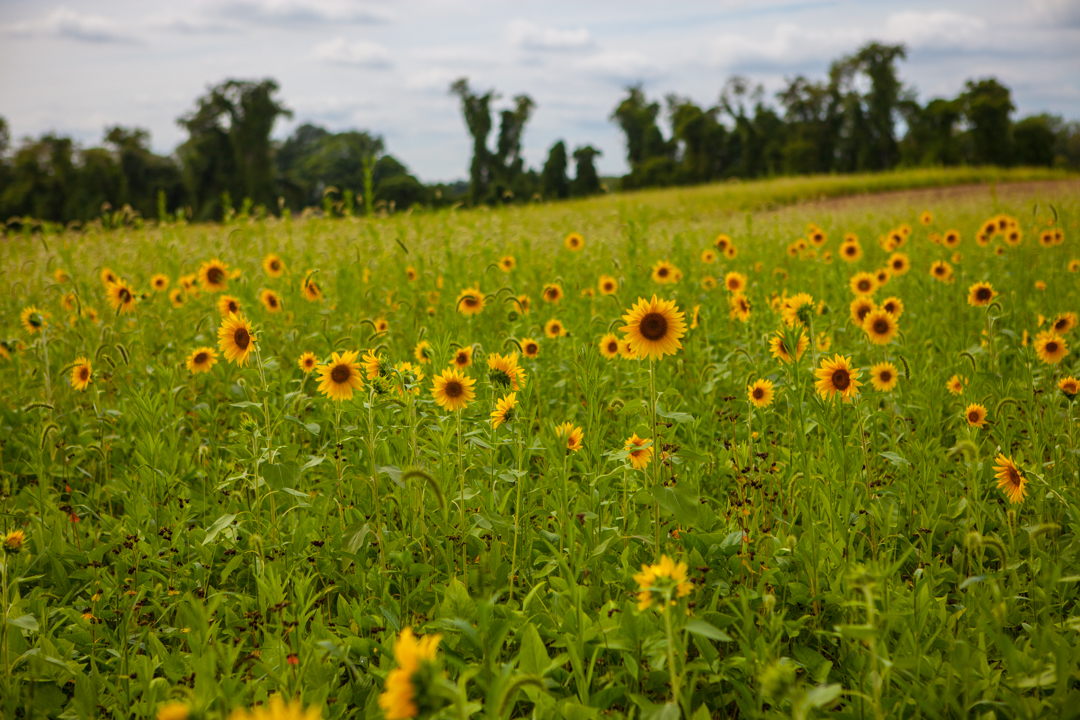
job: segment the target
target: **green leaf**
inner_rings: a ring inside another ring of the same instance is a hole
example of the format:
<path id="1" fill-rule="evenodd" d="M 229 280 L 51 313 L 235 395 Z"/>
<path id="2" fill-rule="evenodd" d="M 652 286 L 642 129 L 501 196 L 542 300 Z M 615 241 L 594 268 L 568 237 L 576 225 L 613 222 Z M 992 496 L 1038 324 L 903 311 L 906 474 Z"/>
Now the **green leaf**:
<path id="1" fill-rule="evenodd" d="M 686 623 L 685 629 L 690 633 L 713 640 L 725 642 L 730 642 L 734 639 L 725 632 L 717 628 L 711 624 L 702 620 L 692 619 Z"/>
<path id="2" fill-rule="evenodd" d="M 236 514 L 224 514 L 207 529 L 207 534 L 202 544 L 204 546 L 214 541 L 218 534 L 232 523 L 236 519 Z"/>
<path id="3" fill-rule="evenodd" d="M 900 467 L 904 465 L 911 466 L 911 463 L 901 456 L 892 452 L 881 452 L 880 455 L 890 461 L 891 464 L 897 467 Z"/>
<path id="4" fill-rule="evenodd" d="M 808 692 L 805 699 L 805 702 L 815 708 L 821 708 L 835 701 L 840 695 L 843 687 L 839 684 L 831 684 L 829 685 L 819 685 Z"/>
<path id="5" fill-rule="evenodd" d="M 697 520 L 699 500 L 697 496 L 691 496 L 677 486 L 673 487 L 651 486 L 649 491 L 661 507 L 674 515 L 680 524 L 686 527 L 694 525 Z"/>
<path id="6" fill-rule="evenodd" d="M 552 662 L 536 628 L 533 624 L 529 622 L 521 632 L 521 645 L 518 657 L 518 666 L 521 671 L 528 674 L 543 676 Z"/>
<path id="7" fill-rule="evenodd" d="M 300 470 L 296 463 L 292 462 L 284 463 L 266 464 L 261 467 L 261 473 L 264 480 L 270 488 L 276 491 L 295 486 L 298 479 Z"/>
<path id="8" fill-rule="evenodd" d="M 305 423 L 294 416 L 290 415 L 285 415 L 285 420 L 286 420 L 306 430 L 314 435 L 318 435 L 321 430 L 319 423 Z"/>
<path id="9" fill-rule="evenodd" d="M 39 631 L 39 624 L 35 617 L 31 614 L 27 614 L 14 618 L 9 617 L 7 620 L 8 624 L 26 630 L 33 632 Z"/>

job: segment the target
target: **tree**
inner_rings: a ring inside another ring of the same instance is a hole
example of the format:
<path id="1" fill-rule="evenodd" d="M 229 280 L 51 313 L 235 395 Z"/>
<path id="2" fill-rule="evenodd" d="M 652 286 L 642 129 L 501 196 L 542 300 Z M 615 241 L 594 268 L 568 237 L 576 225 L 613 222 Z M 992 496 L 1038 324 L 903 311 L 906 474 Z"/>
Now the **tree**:
<path id="1" fill-rule="evenodd" d="M 897 75 L 896 60 L 906 58 L 906 48 L 902 45 L 885 45 L 875 42 L 871 42 L 859 50 L 853 60 L 870 81 L 870 91 L 864 96 L 867 123 L 874 149 L 872 162 L 874 169 L 887 169 L 893 167 L 898 159 L 898 149 L 895 134 L 895 123 L 902 89 L 902 85 Z"/>
<path id="2" fill-rule="evenodd" d="M 1014 109 L 1010 90 L 995 78 L 988 78 L 977 81 L 967 80 L 964 93 L 958 99 L 963 108 L 964 116 L 969 126 L 968 134 L 972 145 L 971 161 L 975 164 L 1009 165 L 1012 159 L 1011 114 Z"/>
<path id="3" fill-rule="evenodd" d="M 1037 115 L 1022 119 L 1015 124 L 1012 131 L 1014 147 L 1014 158 L 1017 164 L 1027 166 L 1053 166 L 1055 161 L 1055 147 L 1057 143 L 1057 134 L 1054 129 L 1055 124 L 1060 124 L 1060 120 L 1046 115 Z"/>
<path id="4" fill-rule="evenodd" d="M 158 156 L 151 151 L 149 146 L 150 136 L 148 131 L 137 128 L 130 129 L 119 126 L 114 126 L 106 130 L 104 142 L 118 166 L 120 174 L 119 203 L 129 205 L 144 217 L 152 217 L 157 213 L 158 193 L 164 193 L 166 208 L 174 208 L 181 206 L 186 198 L 181 170 L 172 158 Z"/>
<path id="5" fill-rule="evenodd" d="M 701 183 L 716 179 L 722 174 L 724 162 L 724 149 L 727 131 L 719 121 L 720 107 L 704 110 L 688 99 L 669 94 L 667 98 L 668 112 L 672 127 L 672 138 L 677 147 L 676 153 L 679 161 L 678 177 L 681 183 Z"/>
<path id="6" fill-rule="evenodd" d="M 573 154 L 575 162 L 575 177 L 570 187 L 571 196 L 580 197 L 592 195 L 601 192 L 601 185 L 598 174 L 594 165 L 594 158 L 601 155 L 601 152 L 587 145 L 576 149 Z"/>
<path id="7" fill-rule="evenodd" d="M 674 172 L 674 143 L 665 140 L 657 124 L 660 108 L 657 102 L 647 102 L 641 84 L 626 87 L 627 96 L 615 109 L 610 117 L 621 129 L 626 137 L 627 145 L 627 159 L 632 171 L 624 180 L 624 187 L 638 187 L 654 184 L 661 179 L 669 181 L 660 184 L 668 184 Z"/>
<path id="8" fill-rule="evenodd" d="M 490 105 L 493 95 L 492 90 L 483 95 L 474 94 L 469 86 L 467 78 L 462 78 L 451 84 L 451 93 L 458 95 L 461 100 L 463 115 L 469 132 L 473 139 L 473 155 L 470 167 L 470 180 L 469 201 L 471 205 L 487 200 L 491 180 L 490 163 L 490 152 L 487 146 L 487 140 L 492 128 Z"/>
<path id="9" fill-rule="evenodd" d="M 275 81 L 267 79 L 259 82 L 228 80 L 210 89 L 208 93 L 197 100 L 195 110 L 179 119 L 178 123 L 189 132 L 189 139 L 177 150 L 185 168 L 185 179 L 196 208 L 196 216 L 206 219 L 217 214 L 222 193 L 227 192 L 234 198 L 249 198 L 253 203 L 271 206 L 276 203 L 277 189 L 274 174 L 270 136 L 275 122 L 279 116 L 291 117 L 291 112 L 273 97 L 279 88 Z"/>
<path id="10" fill-rule="evenodd" d="M 907 134 L 900 144 L 901 163 L 908 166 L 929 165 L 956 165 L 961 162 L 962 156 L 956 136 L 956 128 L 962 114 L 961 108 L 957 102 L 938 98 L 930 101 L 923 107 L 913 100 L 909 100 L 901 102 L 901 114 L 908 128 Z"/>
<path id="11" fill-rule="evenodd" d="M 563 199 L 568 197 L 570 192 L 570 182 L 567 176 L 568 159 L 564 142 L 560 140 L 553 145 L 550 150 L 541 174 L 541 191 L 544 199 Z"/>

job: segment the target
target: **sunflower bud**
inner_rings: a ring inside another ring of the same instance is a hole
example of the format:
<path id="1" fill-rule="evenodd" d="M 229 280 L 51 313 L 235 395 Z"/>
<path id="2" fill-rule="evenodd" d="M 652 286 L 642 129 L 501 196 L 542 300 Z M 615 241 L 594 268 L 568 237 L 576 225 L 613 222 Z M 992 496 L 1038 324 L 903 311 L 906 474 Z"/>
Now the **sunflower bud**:
<path id="1" fill-rule="evenodd" d="M 5 535 L 3 541 L 3 546 L 5 553 L 12 554 L 17 554 L 22 550 L 25 539 L 25 533 L 20 530 L 13 530 Z"/>

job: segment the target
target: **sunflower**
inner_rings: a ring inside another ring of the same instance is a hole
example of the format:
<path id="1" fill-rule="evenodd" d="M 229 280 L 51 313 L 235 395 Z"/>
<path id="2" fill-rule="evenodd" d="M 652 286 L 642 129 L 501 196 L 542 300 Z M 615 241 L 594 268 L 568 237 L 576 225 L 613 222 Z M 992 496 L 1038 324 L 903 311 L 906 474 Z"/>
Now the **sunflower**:
<path id="1" fill-rule="evenodd" d="M 106 295 L 108 301 L 114 310 L 121 314 L 134 312 L 136 303 L 136 296 L 133 288 L 122 280 L 115 281 L 107 286 Z"/>
<path id="2" fill-rule="evenodd" d="M 887 267 L 883 267 L 875 271 L 874 275 L 879 289 L 887 284 L 891 278 L 891 270 Z"/>
<path id="3" fill-rule="evenodd" d="M 635 432 L 625 443 L 624 449 L 629 453 L 629 458 L 634 469 L 639 469 L 644 470 L 650 462 L 653 454 L 653 449 L 651 445 L 651 438 L 639 438 Z M 646 445 L 649 447 L 642 447 Z"/>
<path id="4" fill-rule="evenodd" d="M 282 276 L 286 269 L 284 264 L 280 257 L 274 253 L 266 255 L 262 262 L 262 266 L 267 275 L 276 278 Z"/>
<path id="5" fill-rule="evenodd" d="M 472 365 L 473 346 L 465 346 L 458 349 L 454 354 L 451 364 L 455 367 L 462 369 Z"/>
<path id="6" fill-rule="evenodd" d="M 74 362 L 71 373 L 70 381 L 73 389 L 81 391 L 86 389 L 92 380 L 92 369 L 90 361 L 85 357 L 78 357 Z"/>
<path id="7" fill-rule="evenodd" d="M 109 267 L 103 267 L 100 272 L 99 276 L 102 282 L 102 284 L 108 286 L 109 284 L 117 282 L 119 278 Z"/>
<path id="8" fill-rule="evenodd" d="M 627 339 L 624 338 L 619 340 L 619 354 L 622 359 L 630 360 L 639 359 L 638 355 L 635 352 Z"/>
<path id="9" fill-rule="evenodd" d="M 1063 335 L 1069 332 L 1080 324 L 1080 319 L 1074 311 L 1060 313 L 1051 323 L 1051 328 L 1056 332 Z"/>
<path id="10" fill-rule="evenodd" d="M 612 295 L 618 291 L 618 283 L 615 278 L 605 274 L 602 274 L 599 279 L 598 284 L 598 288 L 601 294 L 606 295 Z"/>
<path id="11" fill-rule="evenodd" d="M 583 445 L 583 432 L 581 428 L 575 426 L 570 422 L 565 422 L 555 428 L 556 434 L 559 438 L 565 440 L 567 452 L 576 452 L 582 449 Z"/>
<path id="12" fill-rule="evenodd" d="M 1080 259 L 1071 259 L 1067 265 L 1067 270 L 1071 273 L 1075 273 L 1080 272 Z"/>
<path id="13" fill-rule="evenodd" d="M 852 301 L 849 307 L 850 319 L 853 324 L 861 328 L 864 321 L 869 314 L 877 309 L 875 302 L 869 296 L 859 296 Z"/>
<path id="14" fill-rule="evenodd" d="M 398 376 L 404 388 L 415 395 L 419 395 L 420 391 L 420 387 L 424 378 L 424 374 L 418 365 L 414 367 L 410 362 L 399 362 L 394 366 L 394 370 Z M 402 388 L 397 388 L 398 395 L 403 395 Z"/>
<path id="15" fill-rule="evenodd" d="M 1034 284 L 1035 289 L 1039 291 L 1045 291 L 1047 287 L 1046 283 L 1041 280 L 1037 280 Z"/>
<path id="16" fill-rule="evenodd" d="M 953 270 L 951 266 L 948 262 L 939 260 L 933 263 L 930 268 L 930 275 L 934 278 L 940 281 L 947 281 L 953 276 Z"/>
<path id="17" fill-rule="evenodd" d="M 701 287 L 705 290 L 712 290 L 716 288 L 717 284 L 716 278 L 710 275 L 705 275 L 701 280 Z"/>
<path id="18" fill-rule="evenodd" d="M 186 361 L 186 366 L 191 373 L 209 373 L 213 365 L 217 363 L 217 355 L 215 350 L 210 347 L 199 347 L 192 351 Z"/>
<path id="19" fill-rule="evenodd" d="M 961 236 L 959 230 L 951 229 L 945 232 L 942 241 L 945 246 L 951 249 L 955 248 L 961 243 Z"/>
<path id="20" fill-rule="evenodd" d="M 877 288 L 877 280 L 874 274 L 863 271 L 857 273 L 850 278 L 849 282 L 849 286 L 852 292 L 857 295 L 871 295 Z"/>
<path id="21" fill-rule="evenodd" d="M 227 287 L 229 277 L 228 266 L 216 258 L 203 263 L 197 273 L 200 285 L 205 289 L 211 292 L 219 292 L 225 290 Z"/>
<path id="22" fill-rule="evenodd" d="M 758 379 L 753 384 L 749 385 L 747 389 L 749 401 L 755 406 L 759 408 L 766 408 L 772 403 L 774 395 L 774 385 L 770 380 L 764 379 Z"/>
<path id="23" fill-rule="evenodd" d="M 496 402 L 495 408 L 490 415 L 493 428 L 497 428 L 504 423 L 509 423 L 513 421 L 515 415 L 516 399 L 516 393 L 511 392 Z"/>
<path id="24" fill-rule="evenodd" d="M 544 331 L 546 337 L 553 339 L 553 338 L 562 337 L 567 335 L 567 331 L 564 325 L 558 319 L 550 319 L 545 325 Z"/>
<path id="25" fill-rule="evenodd" d="M 829 333 L 823 331 L 819 333 L 815 341 L 815 346 L 818 351 L 823 353 L 828 351 L 831 347 L 832 343 L 832 338 L 827 334 Z"/>
<path id="26" fill-rule="evenodd" d="M 382 318 L 375 318 L 374 323 L 376 334 L 382 334 L 388 332 L 389 326 L 387 319 Z"/>
<path id="27" fill-rule="evenodd" d="M 946 388 L 952 395 L 960 395 L 963 391 L 964 385 L 966 384 L 966 380 L 957 374 L 955 374 L 946 382 Z"/>
<path id="28" fill-rule="evenodd" d="M 262 289 L 259 294 L 259 300 L 266 310 L 271 313 L 277 313 L 283 310 L 279 296 L 272 290 L 268 289 Z"/>
<path id="29" fill-rule="evenodd" d="M 685 562 L 677 563 L 666 555 L 662 555 L 658 563 L 651 565 L 642 564 L 642 572 L 634 575 L 633 578 L 638 585 L 638 611 L 643 611 L 651 607 L 654 601 L 664 601 L 673 596 L 679 598 L 685 597 L 692 592 L 693 586 L 687 579 L 688 567 Z"/>
<path id="30" fill-rule="evenodd" d="M 518 391 L 525 384 L 526 374 L 523 368 L 519 367 L 517 363 L 518 356 L 516 352 L 505 355 L 497 353 L 488 354 L 487 362 L 489 373 L 489 379 L 492 383 Z"/>
<path id="31" fill-rule="evenodd" d="M 717 258 L 716 252 L 711 249 L 706 249 L 701 252 L 700 258 L 702 263 L 711 265 L 716 262 Z"/>
<path id="32" fill-rule="evenodd" d="M 248 710 L 238 709 L 229 716 L 228 720 L 319 720 L 322 716 L 321 710 L 316 707 L 309 708 L 305 710 L 299 698 L 286 703 L 280 695 L 273 695 L 267 703 Z"/>
<path id="33" fill-rule="evenodd" d="M 405 268 L 406 278 L 408 282 L 414 282 L 418 279 L 419 275 L 417 270 L 413 266 L 409 266 Z"/>
<path id="34" fill-rule="evenodd" d="M 725 289 L 734 294 L 743 292 L 747 284 L 747 278 L 744 274 L 733 271 L 726 274 L 724 280 Z"/>
<path id="35" fill-rule="evenodd" d="M 653 281 L 664 285 L 674 282 L 679 269 L 666 260 L 661 260 L 653 265 L 652 274 Z"/>
<path id="36" fill-rule="evenodd" d="M 397 665 L 386 677 L 384 692 L 378 696 L 378 705 L 383 711 L 386 720 L 404 720 L 418 716 L 420 710 L 417 703 L 418 690 L 423 691 L 425 687 L 417 687 L 420 680 L 426 684 L 434 681 L 430 667 L 434 662 L 441 635 L 429 635 L 417 640 L 410 627 L 406 627 L 401 633 L 394 647 L 394 655 Z M 315 718 L 296 718 L 296 720 L 316 720 L 321 714 Z M 421 672 L 426 668 L 428 672 Z"/>
<path id="37" fill-rule="evenodd" d="M 320 302 L 324 294 L 319 286 L 310 275 L 305 277 L 302 283 L 302 290 L 304 298 L 310 302 Z"/>
<path id="38" fill-rule="evenodd" d="M 501 270 L 508 273 L 515 269 L 516 265 L 516 259 L 511 255 L 507 255 L 500 258 L 498 264 Z"/>
<path id="39" fill-rule="evenodd" d="M 896 367 L 890 362 L 882 362 L 874 365 L 870 368 L 870 381 L 872 386 L 879 392 L 890 392 L 894 389 L 898 382 L 899 376 Z"/>
<path id="40" fill-rule="evenodd" d="M 473 389 L 475 380 L 466 376 L 455 369 L 449 368 L 434 377 L 432 392 L 433 397 L 440 406 L 449 411 L 457 411 L 465 408 L 475 397 Z"/>
<path id="41" fill-rule="evenodd" d="M 864 319 L 862 327 L 868 338 L 873 344 L 886 345 L 894 339 L 898 333 L 898 322 L 894 315 L 883 309 L 877 309 L 867 314 Z"/>
<path id="42" fill-rule="evenodd" d="M 1019 246 L 1022 242 L 1023 236 L 1021 228 L 1011 228 L 1005 232 L 1005 242 L 1012 247 Z"/>
<path id="43" fill-rule="evenodd" d="M 156 716 L 156 720 L 188 720 L 190 716 L 190 708 L 186 703 L 174 701 L 163 704 L 159 707 Z"/>
<path id="44" fill-rule="evenodd" d="M 565 247 L 570 250 L 576 252 L 584 248 L 584 239 L 582 235 L 576 232 L 571 232 L 565 237 L 564 242 Z"/>
<path id="45" fill-rule="evenodd" d="M 655 294 L 651 300 L 640 299 L 622 318 L 627 324 L 620 329 L 627 337 L 636 354 L 645 357 L 662 359 L 664 355 L 673 354 L 683 345 L 678 341 L 686 332 L 685 314 L 679 311 L 674 301 L 658 300 Z"/>
<path id="46" fill-rule="evenodd" d="M 1005 493 L 1011 503 L 1018 504 L 1024 500 L 1027 481 L 1011 458 L 1008 458 L 1000 451 L 995 461 L 995 475 L 997 479 L 997 487 Z"/>
<path id="47" fill-rule="evenodd" d="M 231 314 L 240 314 L 240 304 L 238 299 L 232 296 L 226 295 L 219 296 L 217 303 L 217 308 L 220 315 L 225 316 Z"/>
<path id="48" fill-rule="evenodd" d="M 63 284 L 69 282 L 71 278 L 70 274 L 66 270 L 58 268 L 53 272 L 54 279 L 57 284 Z"/>
<path id="49" fill-rule="evenodd" d="M 250 322 L 242 316 L 235 314 L 230 314 L 224 318 L 218 331 L 218 344 L 226 359 L 240 367 L 245 365 L 249 355 L 253 351 L 255 339 L 252 335 Z"/>
<path id="50" fill-rule="evenodd" d="M 1034 345 L 1038 357 L 1045 363 L 1050 364 L 1056 364 L 1069 354 L 1067 342 L 1062 336 L 1052 331 L 1042 331 L 1035 337 Z"/>
<path id="51" fill-rule="evenodd" d="M 983 224 L 980 232 L 987 237 L 991 237 L 998 233 L 998 224 L 996 218 L 991 218 L 993 219 L 986 220 Z"/>
<path id="52" fill-rule="evenodd" d="M 815 304 L 812 296 L 807 293 L 799 293 L 786 299 L 782 304 L 780 310 L 783 321 L 788 327 L 803 326 L 809 323 L 815 312 Z"/>
<path id="53" fill-rule="evenodd" d="M 897 252 L 891 255 L 888 262 L 888 267 L 893 275 L 898 276 L 906 274 L 910 268 L 910 260 L 908 254 Z"/>
<path id="54" fill-rule="evenodd" d="M 975 240 L 977 244 L 981 247 L 985 247 L 990 244 L 991 236 L 981 232 L 977 232 L 975 236 Z"/>
<path id="55" fill-rule="evenodd" d="M 173 308 L 180 308 L 186 301 L 186 296 L 182 288 L 177 287 L 169 291 L 169 299 Z"/>
<path id="56" fill-rule="evenodd" d="M 414 348 L 413 354 L 416 360 L 422 364 L 430 363 L 432 358 L 431 351 L 431 346 L 429 342 L 425 340 L 420 340 Z"/>
<path id="57" fill-rule="evenodd" d="M 975 307 L 986 306 L 990 303 L 997 294 L 989 283 L 983 282 L 976 282 L 969 287 L 967 304 Z"/>
<path id="58" fill-rule="evenodd" d="M 1058 386 L 1059 390 L 1071 400 L 1080 392 L 1080 383 L 1074 376 L 1068 376 L 1059 381 Z"/>
<path id="59" fill-rule="evenodd" d="M 732 320 L 738 320 L 745 323 L 749 321 L 751 310 L 751 306 L 747 298 L 742 293 L 729 296 L 729 314 Z"/>
<path id="60" fill-rule="evenodd" d="M 861 372 L 851 366 L 851 359 L 837 354 L 831 360 L 827 358 L 822 359 L 821 367 L 814 372 L 817 379 L 815 386 L 823 398 L 832 399 L 834 395 L 839 394 L 847 401 L 851 401 L 858 394 L 861 383 L 857 380 Z"/>
<path id="61" fill-rule="evenodd" d="M 542 293 L 542 298 L 545 302 L 552 303 L 557 303 L 562 299 L 564 295 L 562 287 L 557 283 L 545 284 Z"/>
<path id="62" fill-rule="evenodd" d="M 785 363 L 790 363 L 793 359 L 785 341 L 784 335 L 778 331 L 769 341 L 770 350 L 771 356 Z M 800 359 L 809 346 L 809 341 L 805 333 L 801 329 L 797 331 L 799 335 L 796 342 L 795 359 Z"/>
<path id="63" fill-rule="evenodd" d="M 919 217 L 919 221 L 922 225 L 927 226 L 933 223 L 934 216 L 930 211 L 926 210 L 921 213 Z"/>
<path id="64" fill-rule="evenodd" d="M 72 312 L 77 308 L 77 299 L 76 295 L 73 291 L 72 293 L 68 293 L 62 296 L 61 301 L 61 306 L 65 311 Z"/>
<path id="65" fill-rule="evenodd" d="M 841 258 L 850 263 L 855 262 L 862 258 L 863 252 L 860 244 L 857 239 L 847 239 L 840 245 L 839 252 Z"/>
<path id="66" fill-rule="evenodd" d="M 898 320 L 904 312 L 904 304 L 900 298 L 894 296 L 884 299 L 880 305 L 880 309 L 891 314 L 894 318 Z"/>
<path id="67" fill-rule="evenodd" d="M 353 396 L 353 390 L 363 389 L 363 381 L 360 371 L 360 365 L 357 361 L 359 351 L 347 351 L 339 355 L 337 352 L 332 353 L 330 362 L 316 368 L 319 374 L 319 379 L 318 391 L 335 401 L 350 400 Z"/>
<path id="68" fill-rule="evenodd" d="M 456 305 L 456 309 L 464 315 L 469 316 L 476 315 L 483 311 L 485 304 L 485 298 L 478 288 L 465 288 L 459 294 Z"/>
<path id="69" fill-rule="evenodd" d="M 823 246 L 827 241 L 827 234 L 820 228 L 814 228 L 809 234 L 809 239 L 811 243 L 817 247 Z"/>
<path id="70" fill-rule="evenodd" d="M 613 359 L 619 356 L 619 338 L 613 333 L 607 333 L 599 340 L 599 350 L 602 356 L 608 359 Z"/>
<path id="71" fill-rule="evenodd" d="M 736 258 L 738 253 L 736 246 L 733 244 L 729 244 L 724 250 L 725 259 L 726 258 L 730 260 Z"/>
<path id="72" fill-rule="evenodd" d="M 168 289 L 170 282 L 169 278 L 166 275 L 158 273 L 151 277 L 151 287 L 157 292 L 163 292 Z"/>
<path id="73" fill-rule="evenodd" d="M 299 357 L 297 363 L 300 369 L 306 374 L 315 370 L 318 364 L 317 358 L 314 353 L 310 351 L 306 351 Z"/>
<path id="74" fill-rule="evenodd" d="M 973 403 L 968 405 L 964 412 L 964 416 L 970 427 L 976 427 L 981 429 L 985 427 L 987 414 L 986 408 L 980 404 Z"/>

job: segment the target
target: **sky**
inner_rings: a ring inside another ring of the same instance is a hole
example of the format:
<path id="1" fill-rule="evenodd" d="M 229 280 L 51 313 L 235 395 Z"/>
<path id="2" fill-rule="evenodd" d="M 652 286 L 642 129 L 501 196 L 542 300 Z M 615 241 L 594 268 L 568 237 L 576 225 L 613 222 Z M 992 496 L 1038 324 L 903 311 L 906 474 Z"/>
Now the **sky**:
<path id="1" fill-rule="evenodd" d="M 467 178 L 471 147 L 457 100 L 447 92 L 452 81 L 465 76 L 476 91 L 497 90 L 496 110 L 509 106 L 516 94 L 528 94 L 537 104 L 522 141 L 527 165 L 541 167 L 553 142 L 564 139 L 569 149 L 588 143 L 603 153 L 596 164 L 603 175 L 626 172 L 624 137 L 609 118 L 630 83 L 641 83 L 652 100 L 675 93 L 707 107 L 715 104 L 726 80 L 737 73 L 763 85 L 769 97 L 794 75 L 823 79 L 831 62 L 873 40 L 907 45 L 899 76 L 922 99 L 956 96 L 968 79 L 995 76 L 1012 88 L 1018 117 L 1044 111 L 1080 121 L 1080 0 L 939 0 L 933 1 L 727 0 L 661 3 L 632 0 L 472 0 L 94 0 L 0 0 L 0 115 L 7 119 L 14 139 L 57 131 L 87 146 L 100 143 L 105 127 L 118 124 L 149 129 L 154 150 L 169 154 L 186 136 L 176 122 L 209 87 L 226 79 L 275 79 L 293 118 L 279 121 L 273 134 L 280 139 L 307 121 L 335 131 L 360 128 L 383 136 L 388 150 L 426 183 Z"/>

